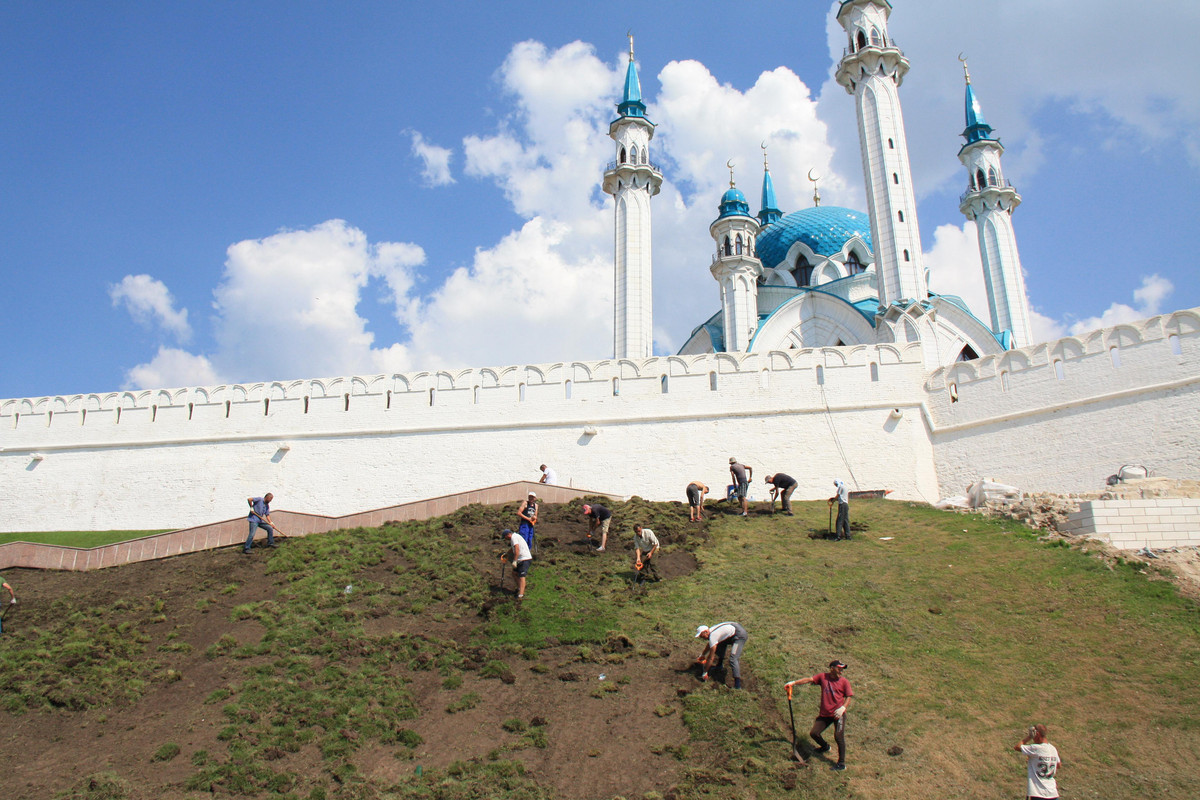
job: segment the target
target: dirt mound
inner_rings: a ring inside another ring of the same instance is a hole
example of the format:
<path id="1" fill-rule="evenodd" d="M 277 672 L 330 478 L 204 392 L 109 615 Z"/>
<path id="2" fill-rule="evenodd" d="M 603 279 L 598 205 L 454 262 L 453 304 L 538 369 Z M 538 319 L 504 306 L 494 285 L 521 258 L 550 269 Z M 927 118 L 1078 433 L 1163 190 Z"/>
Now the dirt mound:
<path id="1" fill-rule="evenodd" d="M 62 663 L 8 689 L 0 752 L 8 764 L 10 795 L 48 797 L 75 787 L 78 796 L 170 798 L 211 791 L 237 792 L 237 783 L 216 772 L 224 753 L 249 737 L 275 735 L 269 726 L 290 725 L 249 703 L 254 679 L 285 663 L 304 689 L 320 685 L 321 670 L 385 669 L 411 698 L 413 717 L 370 742 L 364 728 L 346 724 L 336 738 L 348 751 L 330 762 L 331 739 L 295 739 L 295 746 L 263 746 L 263 772 L 246 775 L 246 786 L 284 785 L 306 798 L 309 789 L 351 778 L 387 786 L 425 770 L 483 769 L 499 754 L 518 758 L 538 785 L 557 797 L 584 798 L 669 791 L 683 765 L 676 755 L 687 741 L 680 698 L 696 687 L 691 655 L 659 635 L 637 639 L 615 631 L 596 644 L 553 643 L 532 651 L 529 647 L 490 647 L 482 631 L 497 622 L 520 625 L 521 615 L 539 613 L 528 601 L 522 609 L 513 598 L 511 575 L 499 586 L 502 543 L 495 534 L 505 526 L 516 527 L 516 507 L 469 506 L 442 520 L 284 542 L 277 550 L 258 548 L 247 558 L 238 547 L 88 573 L 12 570 L 7 575 L 22 599 L 5 623 L 0 650 L 59 658 L 53 638 L 91 642 L 94 649 L 97 626 L 131 641 L 131 652 L 115 659 L 116 649 L 79 666 L 78 676 Z M 698 567 L 691 549 L 705 534 L 705 526 L 688 522 L 686 507 L 650 504 L 638 499 L 612 505 L 615 517 L 606 553 L 595 553 L 579 503 L 542 507 L 536 560 L 528 581 L 544 585 L 565 573 L 590 581 L 600 595 L 618 603 L 652 602 L 653 586 L 634 596 L 632 523 L 655 529 L 665 548 L 657 560 L 658 578 L 668 581 L 690 574 Z M 420 547 L 384 547 L 337 580 L 313 605 L 313 617 L 304 636 L 289 648 L 274 646 L 281 634 L 271 615 L 283 617 L 304 577 L 284 564 L 302 554 L 307 563 L 335 569 L 353 561 L 355 540 L 415 528 Z M 360 626 L 360 636 L 321 628 L 348 619 Z M 449 586 L 481 586 L 473 601 Z M 120 684 L 132 687 L 126 700 L 105 692 Z M 316 718 L 314 731 L 336 723 L 336 717 Z M 395 662 L 395 652 L 409 646 L 412 660 Z M 469 574 L 459 574 L 458 555 L 467 554 Z M 85 687 L 84 666 L 101 677 Z M 629 770 L 630 754 L 637 753 L 637 770 Z M 338 616 L 321 617 L 327 604 Z M 346 536 L 341 552 L 331 544 Z"/>

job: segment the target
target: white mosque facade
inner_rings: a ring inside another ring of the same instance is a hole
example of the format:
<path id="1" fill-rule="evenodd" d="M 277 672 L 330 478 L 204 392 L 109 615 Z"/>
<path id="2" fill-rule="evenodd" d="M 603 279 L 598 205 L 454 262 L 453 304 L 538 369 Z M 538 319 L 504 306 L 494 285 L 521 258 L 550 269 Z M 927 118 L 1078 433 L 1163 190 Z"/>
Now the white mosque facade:
<path id="1" fill-rule="evenodd" d="M 0 400 L 0 531 L 172 528 L 245 515 L 244 497 L 272 490 L 281 508 L 335 516 L 536 476 L 539 463 L 553 465 L 563 485 L 659 500 L 681 499 L 690 480 L 722 488 L 730 455 L 754 466 L 756 476 L 782 470 L 798 479 L 797 499 L 828 497 L 835 476 L 857 489 L 889 489 L 894 498 L 932 502 L 983 476 L 1042 492 L 1096 489 L 1122 463 L 1146 464 L 1159 474 L 1200 479 L 1200 427 L 1193 422 L 1200 393 L 1200 310 L 1190 309 L 1051 342 L 1032 342 L 1029 309 L 1011 216 L 1021 198 L 1003 175 L 1001 144 L 985 121 L 967 75 L 965 143 L 959 154 L 968 178 L 959 209 L 976 223 L 989 303 L 985 322 L 958 298 L 928 292 L 899 94 L 909 63 L 887 32 L 891 5 L 884 0 L 846 0 L 837 12 L 848 42 L 835 76 L 857 105 L 867 212 L 823 205 L 782 213 L 765 163 L 759 212 L 732 182 L 709 229 L 715 246 L 709 271 L 719 287 L 719 309 L 697 326 L 676 356 L 654 357 L 652 347 L 652 201 L 663 181 L 650 151 L 656 128 L 647 117 L 632 52 L 617 117 L 609 128 L 615 152 L 602 186 L 614 199 L 614 357 L 609 359 Z"/>

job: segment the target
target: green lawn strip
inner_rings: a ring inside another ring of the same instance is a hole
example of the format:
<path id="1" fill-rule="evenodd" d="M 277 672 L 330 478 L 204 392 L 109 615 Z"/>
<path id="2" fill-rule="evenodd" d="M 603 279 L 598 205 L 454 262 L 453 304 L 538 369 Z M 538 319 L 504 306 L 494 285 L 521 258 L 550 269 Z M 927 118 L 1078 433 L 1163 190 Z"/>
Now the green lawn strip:
<path id="1" fill-rule="evenodd" d="M 127 531 L 55 531 L 12 533 L 0 533 L 0 544 L 12 542 L 24 542 L 83 548 L 92 548 L 131 540 L 169 531 L 174 529 Z"/>
<path id="2" fill-rule="evenodd" d="M 888 777 L 906 775 L 905 764 L 884 754 L 891 745 L 905 747 L 905 762 L 925 758 L 946 777 L 927 782 L 931 795 L 968 791 L 973 797 L 1006 796 L 992 784 L 996 775 L 1017 781 L 1010 742 L 1031 720 L 1045 721 L 1072 768 L 1063 773 L 1074 793 L 1130 798 L 1149 788 L 1165 797 L 1196 797 L 1200 736 L 1189 721 L 1200 697 L 1196 604 L 1179 598 L 1169 583 L 1152 581 L 1128 566 L 1109 571 L 1101 561 L 1077 550 L 1040 544 L 1014 525 L 885 501 L 855 503 L 851 518 L 871 526 L 849 543 L 810 541 L 807 530 L 826 527 L 824 504 L 797 504 L 797 518 L 732 518 L 716 521 L 712 545 L 701 552 L 704 567 L 690 579 L 665 587 L 655 606 L 682 639 L 691 636 L 695 625 L 737 619 L 751 632 L 745 660 L 763 682 L 758 691 L 775 693 L 786 722 L 785 680 L 815 674 L 834 656 L 847 660 L 858 697 L 849 737 L 858 790 L 866 797 L 883 797 L 914 788 Z M 1131 753 L 1131 739 L 1168 749 L 1183 762 L 1170 770 L 1148 768 L 1137 759 L 1112 759 L 1112 754 Z M 803 737 L 817 704 L 815 689 L 796 695 L 797 727 Z M 797 790 L 831 791 L 839 776 L 813 774 Z M 702 727 L 692 729 L 701 739 L 728 748 L 728 742 Z M 1116 776 L 1137 789 L 1113 793 Z M 772 775 L 759 790 L 769 792 L 780 787 Z M 702 693 L 688 698 L 689 705 L 706 701 Z"/>

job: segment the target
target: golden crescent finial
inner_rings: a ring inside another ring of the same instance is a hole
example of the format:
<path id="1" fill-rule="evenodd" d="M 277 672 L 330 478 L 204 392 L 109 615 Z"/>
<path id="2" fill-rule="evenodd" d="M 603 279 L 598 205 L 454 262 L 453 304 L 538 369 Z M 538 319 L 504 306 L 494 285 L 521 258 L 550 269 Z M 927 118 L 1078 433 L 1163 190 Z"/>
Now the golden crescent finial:
<path id="1" fill-rule="evenodd" d="M 971 85 L 971 80 L 967 60 L 961 51 L 958 55 L 958 59 L 963 65 L 964 72 L 966 84 Z"/>
<path id="2" fill-rule="evenodd" d="M 634 49 L 632 29 L 627 29 L 627 37 L 629 40 L 629 60 L 630 62 L 634 61 Z"/>
<path id="3" fill-rule="evenodd" d="M 730 172 L 730 187 L 733 188 L 735 187 L 734 174 L 734 162 L 732 159 L 728 159 L 726 165 Z"/>
<path id="4" fill-rule="evenodd" d="M 760 148 L 762 149 L 764 158 L 764 171 L 769 170 L 767 148 L 766 140 L 763 140 L 760 144 Z"/>
<path id="5" fill-rule="evenodd" d="M 814 169 L 810 169 L 808 172 L 808 179 L 812 182 L 817 183 L 820 179 L 821 175 L 814 175 Z"/>

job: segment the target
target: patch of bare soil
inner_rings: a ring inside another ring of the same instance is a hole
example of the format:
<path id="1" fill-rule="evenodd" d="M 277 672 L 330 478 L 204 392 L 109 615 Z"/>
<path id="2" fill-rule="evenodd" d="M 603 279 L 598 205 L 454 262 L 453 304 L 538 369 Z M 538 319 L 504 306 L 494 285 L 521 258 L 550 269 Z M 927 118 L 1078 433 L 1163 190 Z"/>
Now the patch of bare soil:
<path id="1" fill-rule="evenodd" d="M 147 693 L 131 705 L 79 711 L 0 713 L 0 759 L 6 766 L 6 794 L 13 797 L 51 797 L 96 772 L 113 772 L 131 784 L 135 798 L 183 798 L 182 784 L 195 770 L 191 760 L 201 750 L 221 759 L 228 748 L 218 735 L 225 725 L 221 690 L 235 687 L 257 659 L 206 658 L 205 651 L 228 634 L 240 645 L 258 643 L 265 632 L 256 621 L 231 621 L 234 606 L 276 597 L 283 585 L 265 569 L 276 551 L 258 548 L 247 558 L 237 547 L 87 573 L 6 571 L 22 602 L 5 620 L 0 649 L 36 639 L 36 629 L 52 627 L 54 598 L 69 598 L 79 608 L 107 608 L 122 600 L 134 609 L 108 618 L 116 624 L 123 613 L 151 638 L 144 656 L 183 675 L 178 681 L 153 681 Z M 400 746 L 365 745 L 353 757 L 361 773 L 387 785 L 417 769 L 442 768 L 457 760 L 482 758 L 497 750 L 524 763 L 529 775 L 564 798 L 586 798 L 668 791 L 683 765 L 671 754 L 687 740 L 680 698 L 697 688 L 690 653 L 672 650 L 662 642 L 618 642 L 615 648 L 627 650 L 621 663 L 579 660 L 578 648 L 549 647 L 532 659 L 512 655 L 507 676 L 483 678 L 477 665 L 465 673 L 461 686 L 447 688 L 435 669 L 405 675 L 421 713 L 409 725 L 424 741 L 411 752 Z M 530 580 L 562 559 L 583 557 L 633 561 L 625 532 L 611 534 L 608 553 L 593 553 L 576 508 L 547 507 L 541 518 L 537 564 Z M 431 607 L 424 615 L 383 613 L 363 619 L 366 632 L 374 637 L 395 634 L 468 642 L 489 613 L 486 604 L 477 617 L 442 618 Z M 455 523 L 477 545 L 475 567 L 493 587 L 489 603 L 511 602 L 511 576 L 498 588 L 500 545 L 490 520 L 465 517 Z M 659 578 L 668 581 L 695 571 L 698 562 L 680 548 L 658 558 Z M 316 776 L 324 769 L 318 752 L 281 754 L 275 768 Z M 391 553 L 365 577 L 375 582 L 419 580 Z M 452 713 L 446 708 L 472 691 L 480 697 L 474 707 Z M 166 743 L 179 744 L 180 754 L 167 761 L 152 760 L 156 751 Z M 684 535 L 664 522 L 659 537 L 677 541 Z M 685 509 L 680 523 L 690 536 L 702 536 L 704 526 L 687 527 Z M 161 600 L 163 621 L 152 609 Z"/>

